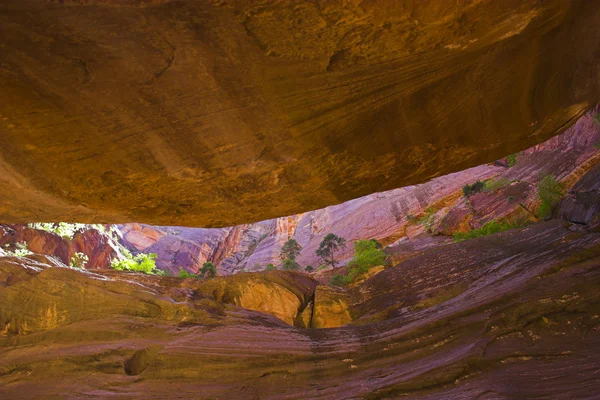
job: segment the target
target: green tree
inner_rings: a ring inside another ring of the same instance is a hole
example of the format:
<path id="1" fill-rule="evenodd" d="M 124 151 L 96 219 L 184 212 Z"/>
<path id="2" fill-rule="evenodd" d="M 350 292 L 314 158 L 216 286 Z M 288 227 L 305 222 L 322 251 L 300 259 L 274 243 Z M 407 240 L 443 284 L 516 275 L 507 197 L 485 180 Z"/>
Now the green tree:
<path id="1" fill-rule="evenodd" d="M 266 265 L 266 271 L 278 270 L 277 269 L 277 268 L 274 264 L 270 263 Z"/>
<path id="2" fill-rule="evenodd" d="M 314 267 L 310 265 L 308 265 L 307 267 L 306 265 L 305 271 L 311 273 L 309 272 L 313 272 L 314 271 Z"/>
<path id="3" fill-rule="evenodd" d="M 325 264 L 335 267 L 336 263 L 334 256 L 337 251 L 345 247 L 346 243 L 345 239 L 336 235 L 332 233 L 328 233 L 324 238 L 315 252 L 315 254 L 321 258 Z"/>
<path id="4" fill-rule="evenodd" d="M 283 260 L 287 259 L 295 261 L 297 257 L 301 250 L 301 246 L 297 242 L 295 239 L 289 239 L 283 246 L 280 253 L 280 258 Z"/>
<path id="5" fill-rule="evenodd" d="M 200 276 L 205 279 L 210 279 L 215 277 L 217 272 L 216 268 L 212 262 L 208 261 L 203 264 L 203 266 L 199 272 L 200 272 Z"/>

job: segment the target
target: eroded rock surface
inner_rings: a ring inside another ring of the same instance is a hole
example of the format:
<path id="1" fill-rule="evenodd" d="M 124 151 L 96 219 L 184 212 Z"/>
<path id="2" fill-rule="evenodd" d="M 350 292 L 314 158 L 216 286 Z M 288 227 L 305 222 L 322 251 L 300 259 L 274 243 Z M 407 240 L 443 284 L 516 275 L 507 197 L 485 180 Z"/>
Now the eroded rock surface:
<path id="1" fill-rule="evenodd" d="M 281 2 L 267 1 L 15 0 L 1 0 L 0 5 L 0 86 L 3 94 L 0 100 L 0 220 L 6 223 L 57 221 L 114 223 L 136 221 L 161 225 L 230 226 L 313 210 L 369 194 L 426 181 L 430 178 L 489 162 L 548 139 L 572 123 L 598 100 L 600 93 L 598 63 L 600 12 L 592 1 L 415 2 L 330 0 Z"/>
<path id="2" fill-rule="evenodd" d="M 0 258 L 0 395 L 4 398 L 74 397 L 97 398 L 199 398 L 251 398 L 274 399 L 419 398 L 434 399 L 492 397 L 499 398 L 593 398 L 600 390 L 598 382 L 600 333 L 600 234 L 555 219 L 518 230 L 429 249 L 390 267 L 344 293 L 353 322 L 342 327 L 323 329 L 295 328 L 272 316 L 214 300 L 213 287 L 243 287 L 245 276 L 249 285 L 274 275 L 288 289 L 307 287 L 307 278 L 300 274 L 279 272 L 235 275 L 210 282 L 105 271 L 101 274 L 44 265 L 44 259 Z"/>
<path id="3" fill-rule="evenodd" d="M 506 219 L 523 222 L 537 220 L 536 212 L 540 202 L 537 185 L 548 173 L 564 184 L 569 193 L 561 205 L 559 215 L 573 222 L 586 223 L 598 212 L 597 185 L 598 163 L 600 159 L 600 127 L 592 119 L 600 109 L 596 106 L 562 134 L 515 155 L 515 163 L 510 167 L 507 159 L 434 179 L 427 183 L 374 194 L 338 205 L 301 214 L 227 228 L 214 229 L 167 228 L 136 224 L 119 225 L 125 239 L 135 244 L 137 250 L 158 253 L 158 267 L 176 272 L 179 267 L 195 272 L 208 260 L 213 261 L 222 275 L 239 272 L 263 270 L 269 262 L 278 265 L 281 246 L 292 237 L 303 247 L 298 259 L 301 265 L 319 266 L 322 262 L 314 253 L 325 235 L 332 232 L 348 240 L 349 246 L 337 254 L 338 261 L 345 262 L 353 255 L 352 240 L 376 238 L 386 245 L 401 246 L 405 253 L 436 245 L 447 240 L 455 233 L 479 228 L 487 222 Z M 487 180 L 487 189 L 468 198 L 463 197 L 462 186 Z"/>

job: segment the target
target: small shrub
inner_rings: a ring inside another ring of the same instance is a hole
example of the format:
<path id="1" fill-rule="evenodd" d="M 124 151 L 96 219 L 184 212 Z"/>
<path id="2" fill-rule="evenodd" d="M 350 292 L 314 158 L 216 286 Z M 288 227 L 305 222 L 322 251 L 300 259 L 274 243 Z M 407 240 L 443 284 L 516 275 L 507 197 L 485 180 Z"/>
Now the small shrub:
<path id="1" fill-rule="evenodd" d="M 7 243 L 4 247 L 4 252 L 7 256 L 20 257 L 24 257 L 28 255 L 33 254 L 28 248 L 27 242 L 18 242 L 20 243 L 15 243 L 12 247 L 8 244 Z"/>
<path id="2" fill-rule="evenodd" d="M 479 181 L 477 181 L 471 185 L 466 184 L 468 185 L 463 186 L 462 190 L 463 194 L 464 197 L 468 197 L 475 193 L 479 193 L 485 189 L 485 183 L 478 180 Z"/>
<path id="3" fill-rule="evenodd" d="M 195 277 L 194 274 L 192 274 L 185 270 L 181 267 L 179 267 L 179 271 L 177 275 L 177 277 L 183 279 Z"/>
<path id="4" fill-rule="evenodd" d="M 537 185 L 538 189 L 538 194 L 541 200 L 541 203 L 537 212 L 539 218 L 545 219 L 550 217 L 555 207 L 564 195 L 564 186 L 551 175 L 546 175 L 543 179 L 539 181 Z"/>
<path id="5" fill-rule="evenodd" d="M 111 268 L 117 270 L 126 271 L 124 270 L 131 271 L 142 272 L 148 274 L 160 274 L 160 271 L 156 267 L 156 262 L 157 254 L 153 253 L 147 254 L 143 253 L 133 256 L 129 251 L 123 251 L 124 260 L 113 259 L 111 262 Z"/>
<path id="6" fill-rule="evenodd" d="M 309 265 L 305 267 L 305 271 L 310 273 L 313 272 L 314 272 L 314 267 L 310 265 Z"/>
<path id="7" fill-rule="evenodd" d="M 491 221 L 478 228 L 465 233 L 458 232 L 454 234 L 453 238 L 456 242 L 475 238 L 485 236 L 515 228 L 524 226 L 524 224 L 514 223 L 507 221 Z"/>
<path id="8" fill-rule="evenodd" d="M 339 274 L 337 274 L 332 277 L 330 281 L 330 284 L 334 286 L 343 286 L 347 284 L 346 279 L 343 275 Z"/>
<path id="9" fill-rule="evenodd" d="M 600 126 L 600 113 L 596 114 L 593 118 L 595 123 L 599 126 Z"/>
<path id="10" fill-rule="evenodd" d="M 327 265 L 322 265 L 316 268 L 316 270 L 317 272 L 325 269 L 329 266 Z"/>
<path id="11" fill-rule="evenodd" d="M 431 208 L 433 207 L 429 207 L 425 210 L 425 214 L 424 217 L 418 222 L 424 225 L 428 230 L 433 225 L 434 221 L 435 209 Z"/>
<path id="12" fill-rule="evenodd" d="M 406 215 L 406 219 L 409 223 L 413 223 L 413 224 L 418 222 L 418 218 L 412 214 L 408 214 Z"/>
<path id="13" fill-rule="evenodd" d="M 85 254 L 81 252 L 77 252 L 71 257 L 70 262 L 70 267 L 72 268 L 76 268 L 83 269 L 89 260 L 88 256 Z"/>
<path id="14" fill-rule="evenodd" d="M 282 262 L 282 269 L 285 270 L 296 270 L 300 269 L 300 265 L 294 260 L 288 259 L 284 259 Z"/>
<path id="15" fill-rule="evenodd" d="M 511 183 L 509 179 L 503 178 L 499 178 L 497 179 L 493 179 L 487 182 L 485 182 L 485 192 L 492 192 L 507 186 Z"/>
<path id="16" fill-rule="evenodd" d="M 516 161 L 516 154 L 512 154 L 507 157 L 508 160 L 508 164 L 509 168 L 513 167 L 515 165 Z"/>
<path id="17" fill-rule="evenodd" d="M 355 252 L 355 256 L 348 264 L 346 268 L 346 275 L 337 275 L 332 278 L 331 284 L 333 285 L 342 286 L 354 282 L 359 276 L 368 272 L 370 268 L 378 265 L 382 265 L 386 262 L 387 255 L 381 250 L 382 244 L 375 240 L 359 240 L 354 243 Z"/>
<path id="18" fill-rule="evenodd" d="M 270 263 L 266 265 L 266 271 L 277 270 L 277 268 L 274 264 Z"/>

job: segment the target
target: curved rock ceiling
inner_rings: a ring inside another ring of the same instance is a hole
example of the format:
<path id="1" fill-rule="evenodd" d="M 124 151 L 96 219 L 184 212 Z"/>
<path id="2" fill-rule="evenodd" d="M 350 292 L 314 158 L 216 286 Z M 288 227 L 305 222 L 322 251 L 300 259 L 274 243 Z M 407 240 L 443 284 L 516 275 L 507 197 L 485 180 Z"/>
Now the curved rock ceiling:
<path id="1" fill-rule="evenodd" d="M 563 130 L 600 98 L 600 7 L 591 1 L 380 1 L 374 0 L 254 1 L 82 0 L 76 1 L 0 0 L 0 219 L 4 222 L 49 221 L 114 222 L 137 221 L 164 225 L 227 226 L 315 209 L 378 191 L 399 187 L 490 161 L 538 143 Z"/>

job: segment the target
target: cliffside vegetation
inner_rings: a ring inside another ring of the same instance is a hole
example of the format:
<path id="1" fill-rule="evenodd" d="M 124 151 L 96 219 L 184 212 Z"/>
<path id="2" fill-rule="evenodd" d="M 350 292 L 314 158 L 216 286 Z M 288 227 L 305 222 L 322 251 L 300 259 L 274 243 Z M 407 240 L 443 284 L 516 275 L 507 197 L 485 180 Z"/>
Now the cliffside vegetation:
<path id="1" fill-rule="evenodd" d="M 387 256 L 382 250 L 383 246 L 376 240 L 373 239 L 369 240 L 359 240 L 354 243 L 355 254 L 353 259 L 346 265 L 346 275 L 339 274 L 332 277 L 331 282 L 332 285 L 341 286 L 349 284 L 355 281 L 360 276 L 368 272 L 371 268 L 385 263 Z"/>
<path id="2" fill-rule="evenodd" d="M 541 203 L 538 209 L 537 214 L 540 219 L 547 219 L 551 216 L 555 207 L 564 195 L 565 191 L 563 184 L 557 181 L 555 177 L 551 175 L 546 175 L 537 185 L 538 189 L 538 193 L 541 200 Z"/>

